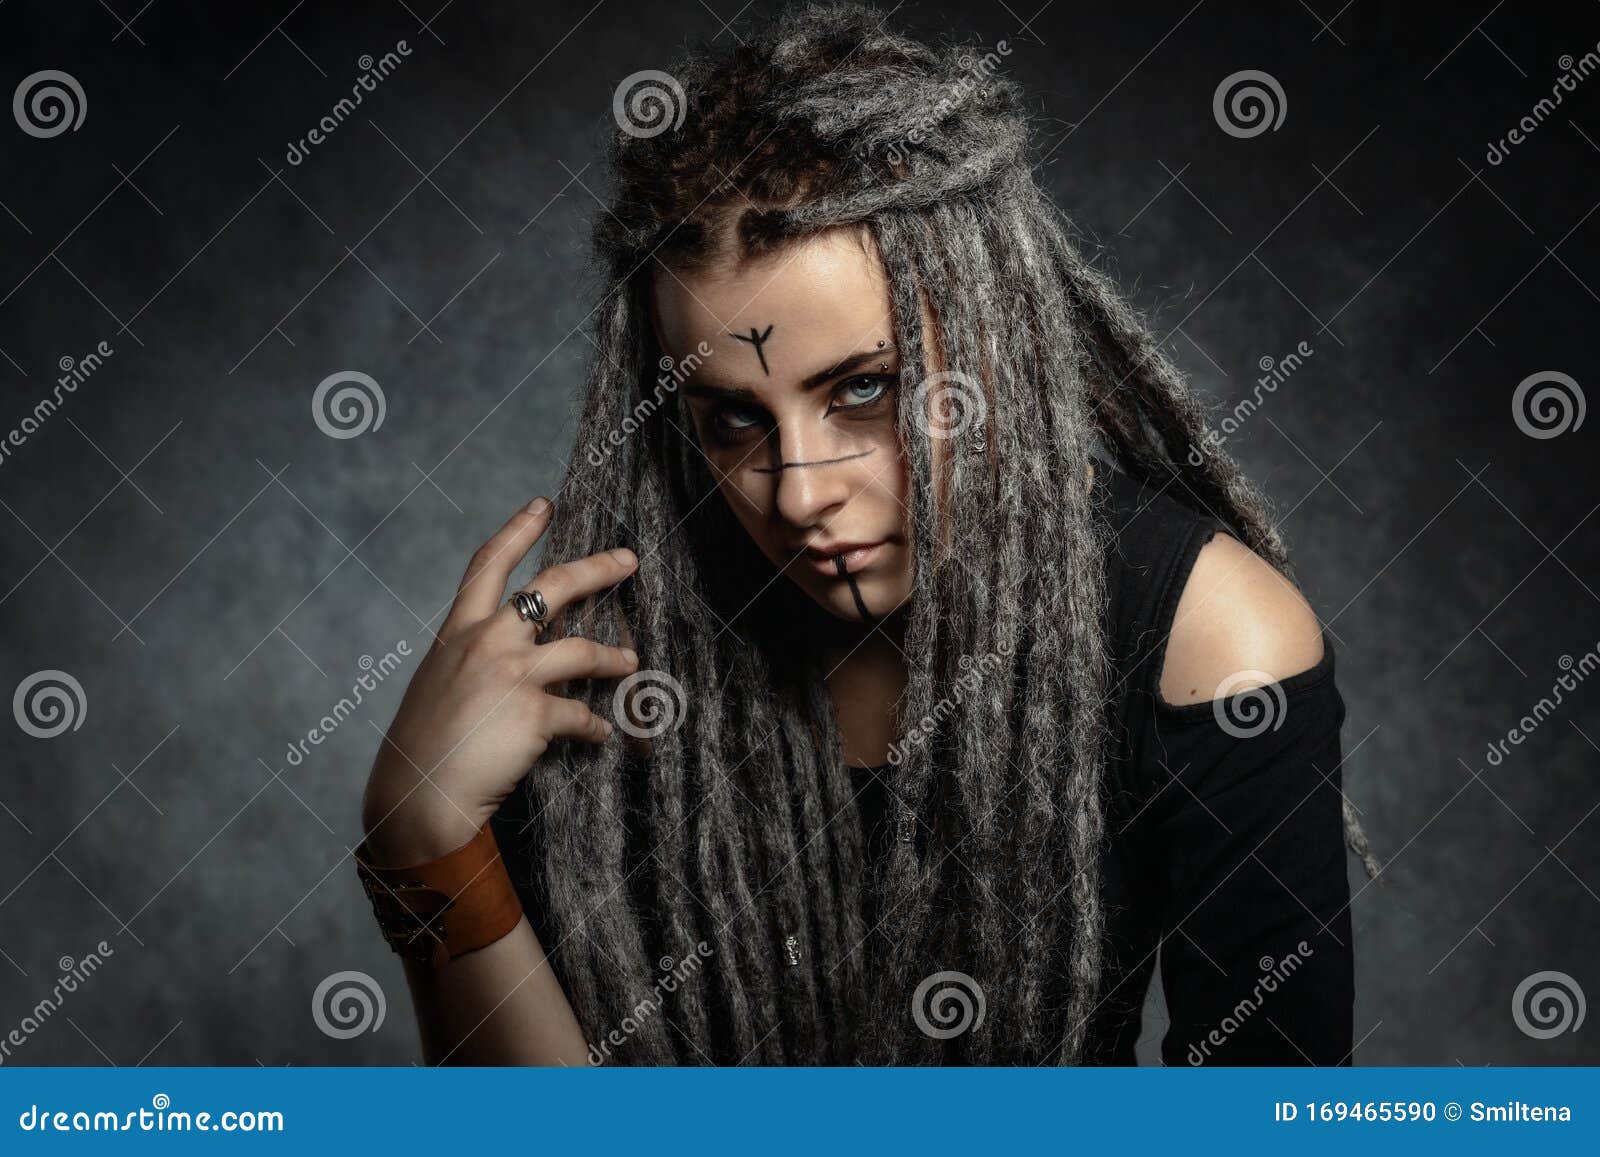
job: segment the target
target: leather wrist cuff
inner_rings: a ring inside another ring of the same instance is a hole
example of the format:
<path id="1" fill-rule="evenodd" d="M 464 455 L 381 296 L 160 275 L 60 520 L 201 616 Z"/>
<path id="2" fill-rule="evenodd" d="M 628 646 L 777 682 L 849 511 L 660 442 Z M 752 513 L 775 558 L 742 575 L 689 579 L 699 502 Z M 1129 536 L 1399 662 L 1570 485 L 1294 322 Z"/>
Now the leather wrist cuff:
<path id="1" fill-rule="evenodd" d="M 449 960 L 491 944 L 508 934 L 523 916 L 522 904 L 513 886 L 488 821 L 467 844 L 430 862 L 402 868 L 385 868 L 372 864 L 365 840 L 355 851 L 357 871 L 387 943 L 402 957 L 438 968 Z"/>

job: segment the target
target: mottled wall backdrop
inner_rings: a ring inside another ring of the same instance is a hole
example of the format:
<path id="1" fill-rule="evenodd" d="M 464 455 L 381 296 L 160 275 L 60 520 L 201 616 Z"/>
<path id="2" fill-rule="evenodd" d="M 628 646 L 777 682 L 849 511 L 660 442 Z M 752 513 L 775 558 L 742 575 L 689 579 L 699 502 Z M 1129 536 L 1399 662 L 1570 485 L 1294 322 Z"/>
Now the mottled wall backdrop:
<path id="1" fill-rule="evenodd" d="M 0 774 L 0 1031 L 5 1063 L 405 1063 L 419 1056 L 401 971 L 379 937 L 351 866 L 360 791 L 378 740 L 473 548 L 517 506 L 560 481 L 596 280 L 584 256 L 615 87 L 696 37 L 745 38 L 765 3 L 443 4 L 438 0 L 336 5 L 8 2 L 1 9 L 0 205 L 0 684 L 10 702 Z M 1349 793 L 1390 872 L 1379 889 L 1354 869 L 1358 1064 L 1557 1064 L 1600 1060 L 1595 1023 L 1574 1024 L 1583 992 L 1600 996 L 1600 727 L 1597 430 L 1584 399 L 1600 389 L 1600 7 L 1520 5 L 1100 3 L 904 3 L 895 19 L 968 37 L 1037 95 L 1039 176 L 1079 221 L 1207 397 L 1230 445 L 1275 497 L 1311 598 L 1341 645 Z M 312 1014 L 318 984 L 345 970 L 369 973 L 387 996 L 386 1020 L 345 1039 Z M 375 691 L 302 758 L 289 754 L 372 665 Z M 383 407 L 348 428 L 315 394 L 333 376 Z M 1144 1056 L 1162 1029 L 1153 993 Z"/>

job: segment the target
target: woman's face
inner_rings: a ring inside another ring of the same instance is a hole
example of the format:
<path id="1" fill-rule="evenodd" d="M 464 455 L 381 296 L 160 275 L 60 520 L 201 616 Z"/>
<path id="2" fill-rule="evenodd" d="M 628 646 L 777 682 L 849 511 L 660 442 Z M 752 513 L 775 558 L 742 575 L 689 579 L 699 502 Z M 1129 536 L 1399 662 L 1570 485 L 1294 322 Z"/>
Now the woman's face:
<path id="1" fill-rule="evenodd" d="M 909 473 L 897 443 L 894 415 L 900 360 L 894 347 L 888 288 L 880 263 L 854 231 L 840 228 L 793 244 L 768 257 L 736 265 L 724 262 L 692 273 L 658 266 L 654 282 L 654 322 L 663 352 L 678 361 L 693 352 L 698 364 L 682 386 L 703 454 L 731 510 L 772 565 L 839 619 L 871 624 L 908 601 L 913 585 L 909 516 Z"/>

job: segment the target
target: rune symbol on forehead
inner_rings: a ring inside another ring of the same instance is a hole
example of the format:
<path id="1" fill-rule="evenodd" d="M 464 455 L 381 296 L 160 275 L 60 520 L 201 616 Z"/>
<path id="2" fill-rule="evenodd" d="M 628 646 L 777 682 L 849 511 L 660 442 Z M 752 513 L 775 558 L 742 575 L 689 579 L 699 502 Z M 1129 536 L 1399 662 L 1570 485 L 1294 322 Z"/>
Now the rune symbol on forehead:
<path id="1" fill-rule="evenodd" d="M 769 323 L 764 332 L 752 326 L 748 336 L 732 333 L 728 335 L 752 344 L 758 356 L 764 375 L 771 376 L 764 354 L 763 345 L 772 332 L 774 325 Z"/>

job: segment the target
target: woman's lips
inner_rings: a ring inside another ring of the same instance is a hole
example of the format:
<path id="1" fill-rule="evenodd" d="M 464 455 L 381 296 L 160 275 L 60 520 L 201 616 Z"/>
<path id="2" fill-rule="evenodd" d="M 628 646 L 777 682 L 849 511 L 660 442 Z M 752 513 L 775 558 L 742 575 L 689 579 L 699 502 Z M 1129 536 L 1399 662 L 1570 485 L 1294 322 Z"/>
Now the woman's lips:
<path id="1" fill-rule="evenodd" d="M 877 557 L 887 544 L 887 540 L 869 545 L 850 549 L 839 555 L 826 556 L 814 551 L 806 551 L 801 561 L 821 575 L 837 577 L 840 573 L 838 559 L 842 559 L 846 572 L 855 573 L 869 566 Z"/>

